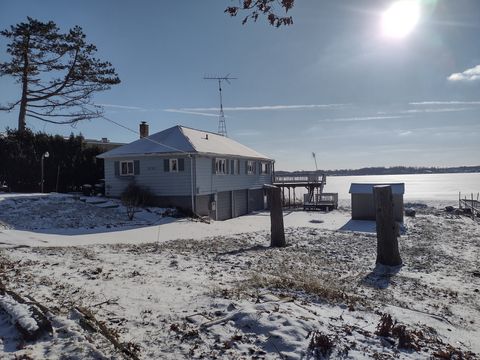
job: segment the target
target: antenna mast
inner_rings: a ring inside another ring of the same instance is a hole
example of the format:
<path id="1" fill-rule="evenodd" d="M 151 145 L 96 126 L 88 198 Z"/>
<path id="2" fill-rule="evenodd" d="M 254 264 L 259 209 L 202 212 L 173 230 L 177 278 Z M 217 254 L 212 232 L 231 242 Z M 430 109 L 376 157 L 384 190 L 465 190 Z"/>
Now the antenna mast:
<path id="1" fill-rule="evenodd" d="M 318 172 L 318 168 L 317 163 L 316 156 L 315 152 L 312 152 L 312 155 L 315 162 L 316 171 Z"/>
<path id="2" fill-rule="evenodd" d="M 227 137 L 227 133 L 226 124 L 223 108 L 222 91 L 222 81 L 225 81 L 230 84 L 230 80 L 238 79 L 228 76 L 231 74 L 227 74 L 227 75 L 223 77 L 205 76 L 204 79 L 207 80 L 217 80 L 218 82 L 219 90 L 220 106 L 219 119 L 218 130 L 218 134 Z"/>

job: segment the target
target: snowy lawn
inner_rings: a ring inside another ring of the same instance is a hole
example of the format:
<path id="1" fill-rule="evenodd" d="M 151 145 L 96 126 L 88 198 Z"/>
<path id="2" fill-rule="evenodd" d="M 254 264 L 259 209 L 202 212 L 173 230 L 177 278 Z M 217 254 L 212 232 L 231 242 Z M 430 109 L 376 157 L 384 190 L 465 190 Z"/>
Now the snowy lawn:
<path id="1" fill-rule="evenodd" d="M 478 223 L 466 217 L 453 216 L 432 207 L 418 208 L 418 217 L 406 219 L 405 232 L 400 239 L 400 250 L 405 265 L 397 274 L 391 275 L 373 271 L 376 252 L 376 237 L 372 222 L 351 222 L 347 208 L 329 213 L 285 212 L 286 236 L 289 246 L 281 249 L 269 249 L 269 213 L 260 213 L 231 220 L 206 224 L 185 219 L 164 218 L 158 216 L 139 217 L 132 226 L 121 209 L 105 209 L 92 220 L 82 213 L 94 205 L 59 196 L 52 196 L 33 201 L 51 209 L 43 224 L 68 224 L 54 218 L 66 213 L 69 206 L 85 206 L 81 213 L 69 213 L 69 228 L 43 226 L 35 207 L 20 201 L 9 209 L 18 216 L 30 212 L 30 221 L 5 214 L 0 200 L 0 220 L 5 224 L 0 233 L 1 251 L 0 280 L 7 288 L 24 295 L 30 295 L 50 309 L 55 332 L 41 341 L 23 343 L 5 313 L 0 313 L 3 357 L 57 358 L 66 353 L 73 358 L 121 358 L 120 354 L 101 336 L 82 329 L 74 306 L 86 307 L 141 359 L 215 358 L 242 359 L 250 358 L 267 359 L 363 358 L 367 359 L 480 358 L 480 336 L 480 228 Z"/>

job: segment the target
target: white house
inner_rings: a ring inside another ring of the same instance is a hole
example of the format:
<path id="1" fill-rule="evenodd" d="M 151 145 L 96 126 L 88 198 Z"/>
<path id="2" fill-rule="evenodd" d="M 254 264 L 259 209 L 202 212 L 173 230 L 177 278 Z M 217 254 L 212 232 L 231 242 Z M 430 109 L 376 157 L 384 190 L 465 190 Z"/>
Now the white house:
<path id="1" fill-rule="evenodd" d="M 175 126 L 148 137 L 148 125 L 143 122 L 140 126 L 141 138 L 131 143 L 119 147 L 97 156 L 104 159 L 106 196 L 119 197 L 127 185 L 132 182 L 150 189 L 153 193 L 159 206 L 176 207 L 218 220 L 227 219 L 265 208 L 263 184 L 272 184 L 274 161 L 268 157 L 229 138 L 214 133 L 181 126 Z"/>

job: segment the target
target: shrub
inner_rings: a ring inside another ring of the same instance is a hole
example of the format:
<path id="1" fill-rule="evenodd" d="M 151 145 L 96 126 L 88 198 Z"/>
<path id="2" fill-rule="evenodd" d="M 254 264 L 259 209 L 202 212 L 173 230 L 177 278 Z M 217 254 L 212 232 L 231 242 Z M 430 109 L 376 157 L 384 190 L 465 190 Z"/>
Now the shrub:
<path id="1" fill-rule="evenodd" d="M 147 188 L 138 185 L 134 183 L 130 183 L 121 194 L 121 200 L 124 206 L 126 207 L 129 220 L 132 220 L 137 209 L 144 206 L 151 205 L 154 201 L 154 196 L 152 192 Z"/>

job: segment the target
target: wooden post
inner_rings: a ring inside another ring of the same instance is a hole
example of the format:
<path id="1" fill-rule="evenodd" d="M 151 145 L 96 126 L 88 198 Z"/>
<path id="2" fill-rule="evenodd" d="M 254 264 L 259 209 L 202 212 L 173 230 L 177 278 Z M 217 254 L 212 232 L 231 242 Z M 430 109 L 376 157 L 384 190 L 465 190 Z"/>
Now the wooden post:
<path id="1" fill-rule="evenodd" d="M 475 211 L 474 206 L 473 193 L 471 193 L 471 204 L 472 220 L 476 219 L 475 218 Z"/>
<path id="2" fill-rule="evenodd" d="M 393 203 L 393 199 L 391 186 L 387 185 L 382 185 L 378 186 L 374 186 L 374 197 L 376 212 L 377 247 L 377 254 L 376 263 L 389 266 L 397 266 L 402 264 L 402 262 L 398 247 L 398 227 L 394 220 Z"/>
<path id="3" fill-rule="evenodd" d="M 273 186 L 268 186 L 267 189 L 268 198 L 270 206 L 271 230 L 271 247 L 282 247 L 286 246 L 285 236 L 284 231 L 283 214 L 281 200 L 281 192 L 280 188 Z"/>
<path id="4" fill-rule="evenodd" d="M 290 187 L 288 187 L 288 196 L 289 198 L 288 203 L 288 207 L 291 208 L 291 196 Z"/>
<path id="5" fill-rule="evenodd" d="M 59 183 L 60 169 L 60 165 L 58 165 L 57 170 L 56 188 L 56 192 L 58 193 Z"/>

